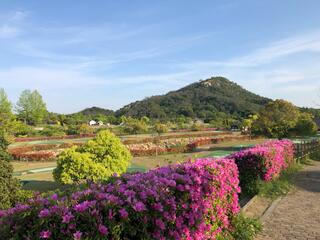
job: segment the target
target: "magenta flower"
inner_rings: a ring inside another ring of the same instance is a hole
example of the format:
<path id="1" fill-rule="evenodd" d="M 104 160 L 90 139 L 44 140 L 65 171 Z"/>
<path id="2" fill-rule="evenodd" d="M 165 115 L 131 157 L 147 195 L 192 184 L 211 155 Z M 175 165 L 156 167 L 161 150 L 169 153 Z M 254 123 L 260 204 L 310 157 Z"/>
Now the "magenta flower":
<path id="1" fill-rule="evenodd" d="M 49 210 L 45 208 L 46 209 L 41 210 L 38 216 L 41 218 L 44 218 L 49 216 L 50 215 L 50 211 Z"/>
<path id="2" fill-rule="evenodd" d="M 73 235 L 74 240 L 80 240 L 82 236 L 82 232 L 78 231 L 76 231 Z"/>
<path id="3" fill-rule="evenodd" d="M 107 227 L 101 224 L 100 224 L 98 228 L 98 231 L 101 233 L 99 234 L 106 235 L 108 234 L 108 230 Z"/>
<path id="4" fill-rule="evenodd" d="M 51 235 L 51 232 L 48 230 L 44 230 L 46 231 L 42 231 L 40 234 L 40 238 L 45 239 L 49 239 Z"/>
<path id="5" fill-rule="evenodd" d="M 135 211 L 140 212 L 146 210 L 146 209 L 145 205 L 141 202 L 136 202 L 138 203 L 135 203 L 133 207 Z"/>
<path id="6" fill-rule="evenodd" d="M 128 212 L 124 209 L 120 209 L 119 211 L 121 219 L 122 218 L 127 218 L 128 216 Z"/>
<path id="7" fill-rule="evenodd" d="M 62 223 L 69 223 L 74 217 L 69 211 L 68 213 L 62 216 Z"/>

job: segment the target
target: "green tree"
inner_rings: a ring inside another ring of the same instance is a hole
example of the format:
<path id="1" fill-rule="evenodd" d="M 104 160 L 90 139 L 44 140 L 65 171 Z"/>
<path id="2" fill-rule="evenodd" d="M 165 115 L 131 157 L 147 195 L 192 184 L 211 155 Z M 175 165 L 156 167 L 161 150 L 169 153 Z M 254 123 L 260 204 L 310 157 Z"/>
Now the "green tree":
<path id="1" fill-rule="evenodd" d="M 251 132 L 253 123 L 258 119 L 258 116 L 256 115 L 249 115 L 248 118 L 244 119 L 242 122 L 243 131 L 244 133 L 248 133 L 250 136 L 251 138 Z"/>
<path id="2" fill-rule="evenodd" d="M 148 127 L 145 122 L 140 120 L 129 117 L 129 118 L 126 119 L 124 130 L 126 133 L 133 134 L 143 133 L 148 131 Z"/>
<path id="3" fill-rule="evenodd" d="M 298 120 L 295 127 L 295 130 L 298 135 L 304 136 L 315 135 L 317 132 L 317 128 L 318 130 L 317 124 L 314 122 L 313 117 L 311 114 L 307 113 L 301 113 L 299 116 Z"/>
<path id="4" fill-rule="evenodd" d="M 159 134 L 157 135 L 160 135 L 164 133 L 168 132 L 168 130 L 169 130 L 167 125 L 165 124 L 160 123 L 156 123 L 154 126 L 154 130 Z"/>
<path id="5" fill-rule="evenodd" d="M 4 89 L 0 88 L 0 124 L 4 124 L 5 122 L 10 121 L 13 117 L 12 109 L 12 105 L 8 99 L 8 98 Z"/>
<path id="6" fill-rule="evenodd" d="M 129 151 L 114 134 L 108 131 L 102 131 L 97 134 L 95 139 L 88 141 L 83 147 L 75 147 L 66 150 L 59 155 L 57 163 L 57 167 L 53 172 L 55 180 L 61 183 L 68 184 L 75 182 L 81 182 L 87 180 L 96 181 L 106 179 L 115 173 L 120 174 L 125 173 L 132 157 Z"/>
<path id="7" fill-rule="evenodd" d="M 299 110 L 294 105 L 287 101 L 283 100 L 276 100 L 269 103 L 259 112 L 258 120 L 254 121 L 252 129 L 254 133 L 264 135 L 268 137 L 280 138 L 287 137 L 296 125 L 299 117 Z"/>
<path id="8" fill-rule="evenodd" d="M 33 125 L 43 122 L 48 113 L 46 107 L 46 105 L 43 100 L 41 95 L 40 94 L 37 90 L 32 91 L 28 90 L 24 90 L 21 94 L 16 108 L 19 118 L 25 122 L 26 123 Z"/>
<path id="9" fill-rule="evenodd" d="M 78 133 L 81 134 L 92 134 L 94 132 L 92 127 L 91 127 L 87 124 L 82 124 L 78 126 Z"/>

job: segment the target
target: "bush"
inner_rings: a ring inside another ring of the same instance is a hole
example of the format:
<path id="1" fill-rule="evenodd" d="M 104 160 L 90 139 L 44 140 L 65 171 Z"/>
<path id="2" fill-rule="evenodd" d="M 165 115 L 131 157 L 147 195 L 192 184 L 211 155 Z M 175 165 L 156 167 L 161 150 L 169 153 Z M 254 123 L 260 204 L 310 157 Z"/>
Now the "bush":
<path id="1" fill-rule="evenodd" d="M 240 185 L 243 193 L 249 195 L 253 195 L 258 193 L 259 189 L 259 182 L 264 181 L 268 182 L 275 178 L 277 178 L 283 170 L 293 163 L 294 159 L 294 146 L 292 141 L 286 140 L 278 140 L 276 141 L 269 141 L 263 144 L 232 154 L 230 158 L 234 159 L 238 167 L 240 176 Z"/>
<path id="2" fill-rule="evenodd" d="M 131 134 L 146 133 L 148 131 L 148 127 L 146 123 L 143 121 L 137 119 L 129 118 L 128 118 L 125 123 L 123 131 L 129 134 Z"/>
<path id="3" fill-rule="evenodd" d="M 311 114 L 303 113 L 301 113 L 299 117 L 296 125 L 295 128 L 296 133 L 301 136 L 306 136 L 315 135 L 317 132 L 317 128 L 318 130 L 317 124 L 315 123 Z"/>
<path id="4" fill-rule="evenodd" d="M 193 123 L 192 127 L 191 125 L 191 130 L 194 131 L 201 131 L 204 126 L 203 124 L 199 123 L 195 122 L 197 123 Z"/>
<path id="5" fill-rule="evenodd" d="M 13 172 L 13 168 L 10 162 L 9 163 L 10 157 L 10 156 L 7 151 L 7 147 L 9 143 L 4 133 L 1 130 L 0 135 L 0 209 L 4 209 L 13 206 L 15 202 L 16 198 L 17 191 L 19 190 L 19 181 L 12 177 Z"/>
<path id="6" fill-rule="evenodd" d="M 256 235 L 262 230 L 262 226 L 261 222 L 257 219 L 254 219 L 243 216 L 243 214 L 237 214 L 232 220 L 231 224 L 233 228 L 230 232 L 230 236 L 229 238 L 237 240 L 253 240 Z"/>
<path id="7" fill-rule="evenodd" d="M 302 167 L 302 165 L 298 164 L 292 164 L 280 174 L 279 178 L 273 179 L 271 181 L 267 182 L 261 182 L 259 185 L 259 195 L 263 196 L 268 198 L 275 199 L 280 196 L 287 194 L 291 189 L 293 185 L 292 182 L 293 177 Z"/>
<path id="8" fill-rule="evenodd" d="M 97 134 L 95 139 L 89 141 L 81 147 L 75 147 L 66 150 L 59 155 L 57 163 L 57 167 L 54 171 L 54 176 L 55 180 L 61 183 L 68 184 L 74 182 L 79 182 L 85 180 L 90 180 L 95 181 L 109 177 L 115 173 L 119 174 L 124 173 L 129 165 L 129 161 L 131 160 L 131 155 L 128 149 L 123 145 L 118 137 L 108 131 L 102 131 Z"/>
<path id="9" fill-rule="evenodd" d="M 81 133 L 79 133 L 79 129 L 78 125 L 68 125 L 66 130 L 66 134 L 69 135 L 76 135 Z"/>
<path id="10" fill-rule="evenodd" d="M 157 123 L 154 125 L 154 129 L 157 134 L 158 132 L 158 135 L 168 132 L 169 129 L 168 129 L 167 125 L 159 123 Z"/>
<path id="11" fill-rule="evenodd" d="M 17 197 L 17 193 L 19 189 L 20 186 L 18 180 L 12 177 L 13 169 L 13 168 L 9 161 L 1 159 L 0 160 L 0 209 L 5 209 L 11 207 L 15 204 Z"/>
<path id="12" fill-rule="evenodd" d="M 46 136 L 66 136 L 65 131 L 63 127 L 58 125 L 50 125 L 46 126 L 41 132 L 40 131 L 41 135 Z"/>
<path id="13" fill-rule="evenodd" d="M 81 134 L 93 134 L 93 128 L 86 124 L 82 124 L 78 126 L 78 133 Z"/>
<path id="14" fill-rule="evenodd" d="M 13 124 L 13 130 L 15 137 L 23 136 L 27 136 L 34 135 L 36 132 L 33 128 L 28 125 L 23 123 L 24 122 L 18 121 L 14 121 Z"/>
<path id="15" fill-rule="evenodd" d="M 216 239 L 225 235 L 230 229 L 230 223 L 239 210 L 238 199 L 239 186 L 237 168 L 232 160 L 224 159 L 215 160 L 211 159 L 198 159 L 196 162 L 164 167 L 144 173 L 139 173 L 132 175 L 128 174 L 110 179 L 106 184 L 94 184 L 86 190 L 75 192 L 71 198 L 54 195 L 48 198 L 38 198 L 30 200 L 28 204 L 17 206 L 7 211 L 0 213 L 0 235 L 5 239 L 37 239 L 42 236 L 48 236 L 53 239 L 111 239 Z"/>

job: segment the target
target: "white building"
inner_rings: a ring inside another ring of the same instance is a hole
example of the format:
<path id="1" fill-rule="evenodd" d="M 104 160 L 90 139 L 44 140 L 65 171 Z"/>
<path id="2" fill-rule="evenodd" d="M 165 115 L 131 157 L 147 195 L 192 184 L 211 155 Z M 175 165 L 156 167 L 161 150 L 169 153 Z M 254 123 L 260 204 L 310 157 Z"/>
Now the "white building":
<path id="1" fill-rule="evenodd" d="M 97 122 L 94 120 L 90 120 L 89 123 L 90 127 L 91 126 L 97 125 Z"/>

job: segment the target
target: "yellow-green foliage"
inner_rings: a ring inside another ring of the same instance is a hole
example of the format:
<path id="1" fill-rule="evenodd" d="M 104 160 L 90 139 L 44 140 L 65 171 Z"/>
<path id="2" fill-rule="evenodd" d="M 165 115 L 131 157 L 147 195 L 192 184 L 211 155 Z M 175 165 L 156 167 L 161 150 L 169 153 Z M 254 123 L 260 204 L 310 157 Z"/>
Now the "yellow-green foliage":
<path id="1" fill-rule="evenodd" d="M 107 178 L 115 173 L 120 174 L 126 172 L 128 166 L 132 157 L 129 151 L 114 134 L 108 131 L 100 131 L 95 139 L 88 141 L 83 147 L 74 147 L 66 150 L 59 155 L 57 167 L 54 172 L 54 177 L 56 181 L 66 184 L 69 184 L 75 182 L 80 182 L 84 180 L 90 180 L 95 182 L 99 180 Z"/>

